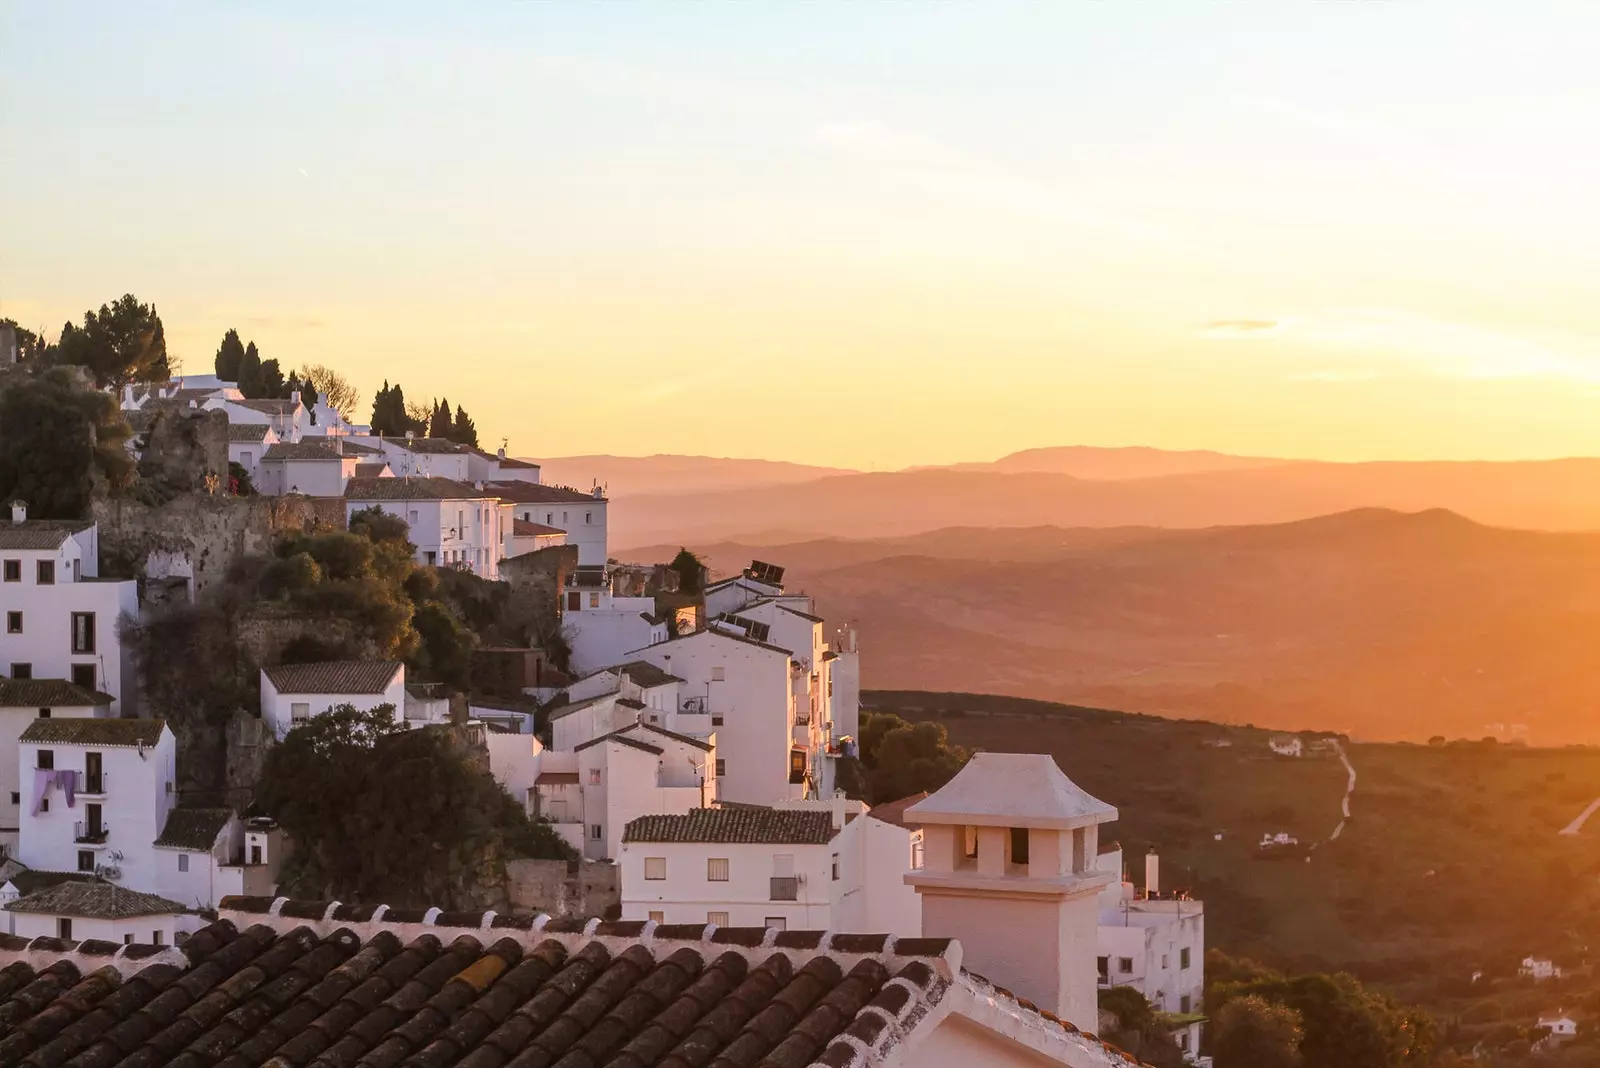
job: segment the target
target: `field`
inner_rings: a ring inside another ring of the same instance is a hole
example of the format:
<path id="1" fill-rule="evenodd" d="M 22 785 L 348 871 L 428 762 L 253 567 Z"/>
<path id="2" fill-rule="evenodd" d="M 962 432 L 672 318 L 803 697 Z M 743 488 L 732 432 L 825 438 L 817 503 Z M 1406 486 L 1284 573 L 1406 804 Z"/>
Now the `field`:
<path id="1" fill-rule="evenodd" d="M 1147 848 L 1161 853 L 1164 888 L 1188 887 L 1206 904 L 1208 944 L 1295 970 L 1347 970 L 1451 1018 L 1485 1012 L 1473 1006 L 1492 988 L 1515 1001 L 1512 976 L 1524 955 L 1550 956 L 1576 976 L 1567 989 L 1575 998 L 1588 989 L 1589 948 L 1600 940 L 1600 816 L 1578 836 L 1557 833 L 1600 795 L 1600 748 L 1536 748 L 1480 742 L 1443 745 L 1344 744 L 1357 776 L 1350 819 L 1337 840 L 1328 840 L 1338 823 L 1348 775 L 1336 752 L 1312 745 L 1323 736 L 1305 735 L 1306 757 L 1277 757 L 1268 746 L 1270 733 L 1252 728 L 1174 720 L 1005 697 L 869 690 L 862 702 L 872 708 L 945 725 L 954 743 L 988 750 L 1049 752 L 1075 782 L 1120 810 L 1102 840 L 1119 840 L 1137 877 Z M 1311 849 L 1288 859 L 1262 860 L 1261 836 L 1285 831 Z M 1474 991 L 1470 975 L 1486 973 Z"/>

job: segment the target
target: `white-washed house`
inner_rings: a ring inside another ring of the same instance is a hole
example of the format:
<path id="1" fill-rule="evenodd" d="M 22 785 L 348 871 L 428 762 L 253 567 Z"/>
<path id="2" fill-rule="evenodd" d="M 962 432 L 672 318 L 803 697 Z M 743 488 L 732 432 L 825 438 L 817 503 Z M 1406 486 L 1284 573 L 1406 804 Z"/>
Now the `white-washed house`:
<path id="1" fill-rule="evenodd" d="M 345 488 L 346 518 L 366 508 L 375 508 L 406 521 L 418 564 L 426 566 L 464 567 L 487 579 L 497 579 L 505 545 L 504 526 L 509 522 L 496 495 L 482 487 L 439 477 L 401 477 L 352 477 Z"/>
<path id="2" fill-rule="evenodd" d="M 378 448 L 398 478 L 440 478 L 460 482 L 474 481 L 471 472 L 471 451 L 468 447 L 440 438 L 407 436 L 393 437 L 362 438 L 362 443 Z"/>
<path id="3" fill-rule="evenodd" d="M 359 453 L 344 451 L 342 437 L 307 438 L 297 442 L 280 442 L 267 447 L 258 464 L 259 475 L 255 478 L 256 489 L 264 495 L 298 494 L 315 497 L 341 497 L 362 457 Z"/>
<path id="4" fill-rule="evenodd" d="M 1132 883 L 1122 879 L 1123 855 L 1119 849 L 1100 855 L 1096 866 L 1116 880 L 1101 892 L 1097 959 L 1098 981 L 1102 990 L 1126 985 L 1137 989 L 1157 1012 L 1169 1014 L 1176 1042 L 1186 1055 L 1196 1055 L 1200 1049 L 1204 985 L 1205 932 L 1203 904 L 1185 896 L 1160 894 L 1159 861 L 1154 853 L 1146 857 L 1145 895 L 1137 894 Z"/>
<path id="5" fill-rule="evenodd" d="M 654 597 L 628 597 L 614 595 L 605 566 L 580 564 L 569 576 L 561 597 L 562 632 L 570 649 L 572 670 L 580 675 L 587 675 L 603 667 L 625 661 L 634 650 L 665 640 L 670 635 L 667 619 L 656 617 Z"/>
<path id="6" fill-rule="evenodd" d="M 485 484 L 497 493 L 501 499 L 511 505 L 513 518 L 561 530 L 566 533 L 566 544 L 577 546 L 579 565 L 602 567 L 608 563 L 607 530 L 607 500 L 599 486 L 587 493 L 573 489 L 504 477 Z"/>
<path id="7" fill-rule="evenodd" d="M 104 880 L 64 881 L 5 904 L 15 935 L 27 939 L 42 937 L 81 941 L 98 940 L 115 943 L 163 946 L 173 946 L 185 915 L 182 904 L 152 893 L 129 889 Z"/>
<path id="8" fill-rule="evenodd" d="M 20 739 L 24 729 L 37 719 L 65 719 L 110 718 L 110 695 L 82 689 L 62 680 L 46 679 L 19 680 L 0 678 L 0 845 L 6 855 L 16 855 L 24 795 L 24 776 L 20 764 Z"/>
<path id="9" fill-rule="evenodd" d="M 262 718 L 280 741 L 293 727 L 346 703 L 363 712 L 386 705 L 392 707 L 395 721 L 405 721 L 407 698 L 404 664 L 399 661 L 334 661 L 316 663 L 288 664 L 262 669 L 260 673 L 260 701 Z"/>
<path id="10" fill-rule="evenodd" d="M 254 487 L 260 492 L 260 463 L 267 450 L 279 443 L 280 438 L 270 425 L 263 423 L 229 423 L 229 463 L 236 463 L 245 471 Z"/>
<path id="11" fill-rule="evenodd" d="M 264 862 L 248 863 L 245 847 L 245 823 L 229 808 L 179 808 L 172 810 L 155 842 L 156 893 L 183 904 L 188 910 L 215 909 L 224 896 L 244 894 L 264 894 L 272 892 L 275 870 Z M 197 918 L 180 919 L 179 930 L 190 930 L 199 925 Z"/>
<path id="12" fill-rule="evenodd" d="M 843 827 L 830 842 L 830 926 L 837 930 L 885 932 L 901 937 L 918 937 L 922 931 L 921 901 L 915 890 L 904 882 L 905 874 L 921 866 L 922 840 L 921 828 L 906 823 L 905 810 L 928 796 L 922 792 L 902 800 L 871 807 L 864 814 L 843 820 Z"/>

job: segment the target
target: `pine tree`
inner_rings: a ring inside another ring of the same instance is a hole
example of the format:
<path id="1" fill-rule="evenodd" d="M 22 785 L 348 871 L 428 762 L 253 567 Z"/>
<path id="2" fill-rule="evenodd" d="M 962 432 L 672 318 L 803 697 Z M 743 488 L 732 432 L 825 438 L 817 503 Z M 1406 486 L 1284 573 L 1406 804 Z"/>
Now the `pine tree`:
<path id="1" fill-rule="evenodd" d="M 439 402 L 434 410 L 428 432 L 428 437 L 450 440 L 453 428 L 453 423 L 449 404 L 447 399 Z"/>
<path id="2" fill-rule="evenodd" d="M 225 335 L 215 357 L 215 372 L 220 380 L 236 383 L 245 350 L 236 330 L 230 328 Z"/>
<path id="3" fill-rule="evenodd" d="M 479 443 L 478 435 L 473 421 L 459 404 L 456 408 L 452 427 L 451 440 L 458 444 L 476 448 Z"/>
<path id="4" fill-rule="evenodd" d="M 247 346 L 239 366 L 237 384 L 244 397 L 254 399 L 262 397 L 262 363 L 256 346 L 252 340 Z"/>
<path id="5" fill-rule="evenodd" d="M 285 389 L 285 382 L 278 359 L 274 358 L 266 360 L 261 363 L 261 376 L 259 396 L 266 399 L 281 398 L 287 396 Z"/>

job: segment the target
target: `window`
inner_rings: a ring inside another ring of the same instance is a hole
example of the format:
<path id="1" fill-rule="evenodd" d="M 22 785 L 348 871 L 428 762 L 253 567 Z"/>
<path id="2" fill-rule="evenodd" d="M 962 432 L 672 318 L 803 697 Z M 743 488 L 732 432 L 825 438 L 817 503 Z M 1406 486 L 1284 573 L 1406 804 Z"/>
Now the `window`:
<path id="1" fill-rule="evenodd" d="M 723 882 L 729 881 L 729 858 L 707 858 L 707 880 Z"/>
<path id="2" fill-rule="evenodd" d="M 185 853 L 179 853 L 177 859 L 177 870 L 180 872 L 189 872 L 189 856 Z"/>
<path id="3" fill-rule="evenodd" d="M 3 577 L 5 582 L 21 582 L 21 561 L 14 559 L 6 559 L 3 564 Z"/>
<path id="4" fill-rule="evenodd" d="M 72 940 L 72 922 L 70 918 L 66 917 L 57 917 L 57 937 L 66 940 Z"/>
<path id="5" fill-rule="evenodd" d="M 602 780 L 602 771 L 598 768 L 594 768 L 589 770 L 589 785 L 600 785 Z"/>
<path id="6" fill-rule="evenodd" d="M 302 723 L 308 721 L 310 717 L 309 709 L 310 705 L 306 702 L 296 702 L 291 704 L 291 721 L 294 723 Z"/>
<path id="7" fill-rule="evenodd" d="M 45 797 L 40 799 L 38 807 L 39 812 L 43 813 L 49 811 L 49 798 Z"/>
<path id="8" fill-rule="evenodd" d="M 11 802 L 14 806 L 20 804 L 20 791 L 11 791 Z"/>
<path id="9" fill-rule="evenodd" d="M 585 523 L 589 525 L 592 521 L 591 517 L 593 513 L 585 512 Z"/>
<path id="10" fill-rule="evenodd" d="M 1133 970 L 1133 960 L 1129 957 L 1118 957 L 1118 972 L 1125 975 L 1132 974 Z"/>
<path id="11" fill-rule="evenodd" d="M 53 750 L 39 750 L 37 753 L 37 762 L 36 767 L 40 769 L 54 770 L 53 754 Z"/>
<path id="12" fill-rule="evenodd" d="M 764 926 L 781 931 L 786 930 L 786 918 L 780 916 L 776 917 L 764 917 Z"/>
<path id="13" fill-rule="evenodd" d="M 12 679 L 32 679 L 31 667 L 31 663 L 12 663 L 10 675 Z"/>
<path id="14" fill-rule="evenodd" d="M 38 718 L 43 719 L 48 719 L 52 718 L 52 710 L 49 708 L 40 708 L 38 711 Z"/>
<path id="15" fill-rule="evenodd" d="M 600 605 L 600 594 L 597 592 L 591 592 L 589 595 L 589 608 L 598 608 Z"/>
<path id="16" fill-rule="evenodd" d="M 436 553 L 433 551 L 425 551 L 425 560 L 426 566 L 435 566 L 436 562 Z"/>
<path id="17" fill-rule="evenodd" d="M 1185 995 L 1180 998 L 1180 1013 L 1187 1014 L 1191 1012 L 1192 1004 L 1192 999 L 1190 995 Z"/>
<path id="18" fill-rule="evenodd" d="M 1029 832 L 1027 828 L 1010 828 L 1011 863 L 1021 865 L 1029 864 Z"/>
<path id="19" fill-rule="evenodd" d="M 590 839 L 594 841 L 599 841 L 603 839 L 603 827 L 599 824 L 592 824 L 590 828 Z"/>
<path id="20" fill-rule="evenodd" d="M 123 936 L 125 945 L 129 945 L 133 944 L 134 938 L 133 934 L 130 933 Z"/>
<path id="21" fill-rule="evenodd" d="M 567 611 L 580 611 L 582 607 L 582 594 L 578 591 L 569 591 L 567 598 Z"/>
<path id="22" fill-rule="evenodd" d="M 832 881 L 839 881 L 840 877 L 840 866 L 838 854 L 833 854 L 831 859 L 832 863 Z"/>
<path id="23" fill-rule="evenodd" d="M 964 856 L 969 859 L 975 859 L 978 855 L 978 832 L 976 827 L 967 825 L 964 829 Z"/>
<path id="24" fill-rule="evenodd" d="M 39 560 L 37 564 L 36 580 L 39 585 L 55 584 L 55 562 L 51 560 Z"/>
<path id="25" fill-rule="evenodd" d="M 664 923 L 664 912 L 658 911 L 650 911 L 647 917 L 649 921 L 658 925 Z"/>
<path id="26" fill-rule="evenodd" d="M 718 926 L 727 926 L 729 921 L 729 914 L 724 911 L 720 912 L 708 912 L 707 917 L 707 923 Z"/>
<path id="27" fill-rule="evenodd" d="M 644 879 L 651 881 L 666 880 L 666 857 L 646 857 L 644 863 Z"/>
<path id="28" fill-rule="evenodd" d="M 547 513 L 546 525 L 553 525 L 553 513 Z"/>
<path id="29" fill-rule="evenodd" d="M 160 930 L 156 930 L 152 932 L 152 945 L 161 946 L 165 945 L 164 933 Z"/>
<path id="30" fill-rule="evenodd" d="M 463 509 L 458 509 L 458 520 L 456 532 L 458 537 L 465 538 L 465 523 L 464 519 L 465 513 Z"/>
<path id="31" fill-rule="evenodd" d="M 717 758 L 715 765 L 715 773 L 718 778 L 724 777 L 726 773 L 725 758 Z"/>
<path id="32" fill-rule="evenodd" d="M 1180 969 L 1189 969 L 1191 962 L 1191 950 L 1187 947 L 1180 949 Z"/>
<path id="33" fill-rule="evenodd" d="M 1099 956 L 1097 959 L 1097 967 L 1098 975 L 1101 981 L 1106 981 L 1109 977 L 1109 956 Z"/>
<path id="34" fill-rule="evenodd" d="M 19 634 L 23 633 L 23 613 L 20 611 L 8 611 L 6 628 L 8 634 Z"/>
<path id="35" fill-rule="evenodd" d="M 92 654 L 96 652 L 95 614 L 87 612 L 74 612 L 71 616 L 72 650 L 74 654 Z"/>
<path id="36" fill-rule="evenodd" d="M 94 690 L 96 686 L 96 669 L 94 664 L 75 664 L 71 666 L 71 679 L 74 685 L 87 690 Z"/>
<path id="37" fill-rule="evenodd" d="M 711 681 L 725 681 L 725 668 L 721 666 L 712 667 L 711 676 Z"/>
<path id="38" fill-rule="evenodd" d="M 77 852 L 77 870 L 80 872 L 93 872 L 95 867 L 94 860 L 94 855 L 93 851 L 81 850 Z"/>

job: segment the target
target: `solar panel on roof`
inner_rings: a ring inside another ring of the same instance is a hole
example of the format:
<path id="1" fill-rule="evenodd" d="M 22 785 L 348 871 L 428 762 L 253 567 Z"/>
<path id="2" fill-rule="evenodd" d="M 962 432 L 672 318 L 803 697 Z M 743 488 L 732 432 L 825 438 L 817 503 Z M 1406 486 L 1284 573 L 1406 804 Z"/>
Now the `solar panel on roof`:
<path id="1" fill-rule="evenodd" d="M 758 581 L 773 585 L 781 585 L 785 568 L 758 560 L 753 560 L 749 570 L 750 577 Z"/>

